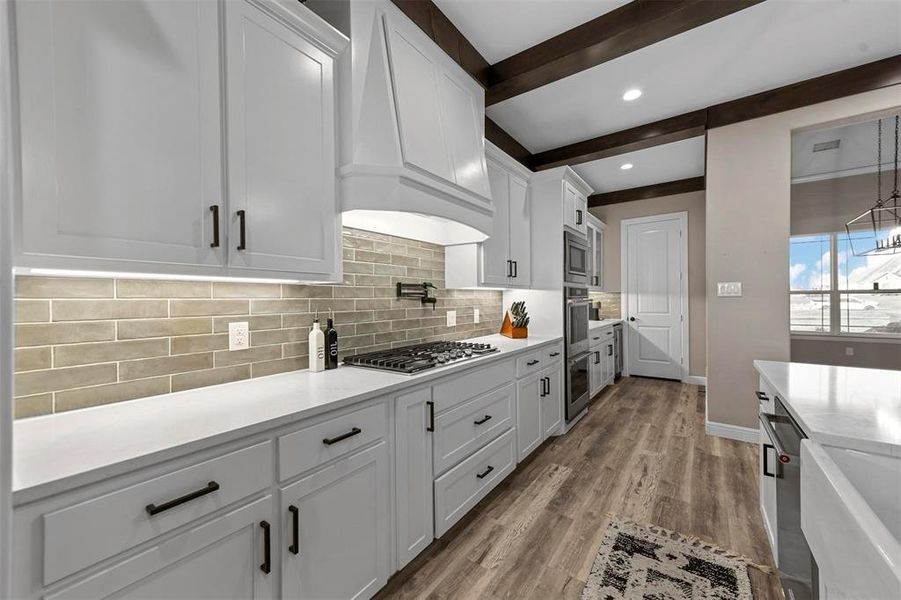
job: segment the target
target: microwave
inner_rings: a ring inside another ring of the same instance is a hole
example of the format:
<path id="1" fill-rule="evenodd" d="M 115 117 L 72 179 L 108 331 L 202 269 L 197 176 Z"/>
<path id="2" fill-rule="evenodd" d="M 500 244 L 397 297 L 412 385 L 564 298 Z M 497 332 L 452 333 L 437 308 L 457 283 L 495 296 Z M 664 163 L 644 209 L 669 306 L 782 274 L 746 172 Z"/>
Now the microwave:
<path id="1" fill-rule="evenodd" d="M 587 239 L 583 236 L 569 232 L 564 232 L 564 281 L 568 284 L 574 284 L 587 285 L 588 279 L 588 267 L 589 253 Z"/>

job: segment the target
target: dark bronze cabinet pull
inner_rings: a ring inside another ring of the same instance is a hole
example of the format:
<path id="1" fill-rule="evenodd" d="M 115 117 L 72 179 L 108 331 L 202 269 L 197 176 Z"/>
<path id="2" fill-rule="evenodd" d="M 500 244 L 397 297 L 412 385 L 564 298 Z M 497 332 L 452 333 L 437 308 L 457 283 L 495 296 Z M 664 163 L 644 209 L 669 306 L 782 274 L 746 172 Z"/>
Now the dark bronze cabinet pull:
<path id="1" fill-rule="evenodd" d="M 494 470 L 494 466 L 488 466 L 486 470 L 484 472 L 477 474 L 477 478 L 481 479 L 485 477 L 489 474 Z"/>
<path id="2" fill-rule="evenodd" d="M 548 355 L 551 357 L 555 357 L 560 355 L 560 352 L 553 352 Z"/>
<path id="3" fill-rule="evenodd" d="M 577 208 L 576 214 L 577 212 L 577 220 L 576 224 L 580 226 L 583 222 L 583 211 L 578 209 Z"/>
<path id="4" fill-rule="evenodd" d="M 768 469 L 768 450 L 771 449 L 775 450 L 773 445 L 764 443 L 762 446 L 762 473 L 764 476 L 776 478 L 776 474 Z"/>
<path id="5" fill-rule="evenodd" d="M 513 273 L 512 277 L 517 279 L 518 275 L 518 261 L 511 261 L 513 266 Z"/>
<path id="6" fill-rule="evenodd" d="M 299 552 L 299 509 L 295 506 L 292 505 L 287 508 L 292 515 L 292 528 L 293 542 L 288 548 L 291 553 L 297 555 Z"/>
<path id="7" fill-rule="evenodd" d="M 236 250 L 246 250 L 246 215 L 245 210 L 238 210 L 236 213 L 238 217 L 239 221 L 239 243 Z"/>
<path id="8" fill-rule="evenodd" d="M 613 354 L 613 346 L 611 345 L 610 344 L 607 348 L 608 350 L 607 354 L 608 356 L 612 356 Z"/>
<path id="9" fill-rule="evenodd" d="M 768 396 L 763 392 L 759 391 L 756 391 L 755 393 L 757 397 L 759 402 L 768 402 L 769 400 Z"/>
<path id="10" fill-rule="evenodd" d="M 271 529 L 270 524 L 266 521 L 261 521 L 260 526 L 264 532 L 264 562 L 260 565 L 260 569 L 266 574 L 271 573 Z"/>
<path id="11" fill-rule="evenodd" d="M 220 485 L 214 481 L 210 481 L 206 487 L 177 498 L 159 505 L 151 504 L 146 505 L 145 510 L 151 516 L 155 515 L 185 503 L 216 491 L 220 489 Z"/>
<path id="12" fill-rule="evenodd" d="M 512 277 L 512 262 L 511 260 L 507 260 L 507 277 Z"/>
<path id="13" fill-rule="evenodd" d="M 434 412 L 434 401 L 428 401 L 426 402 L 429 412 L 429 422 L 426 428 L 426 432 L 434 432 L 435 415 Z"/>
<path id="14" fill-rule="evenodd" d="M 479 425 L 483 424 L 488 421 L 491 420 L 492 416 L 490 415 L 485 415 L 483 418 L 475 421 L 474 422 L 475 425 Z"/>
<path id="15" fill-rule="evenodd" d="M 220 243 L 219 226 L 219 209 L 218 205 L 210 205 L 210 211 L 212 212 L 213 228 L 213 239 L 209 246 L 212 248 L 219 247 Z"/>
<path id="16" fill-rule="evenodd" d="M 546 395 L 545 392 L 545 379 L 547 378 L 541 378 L 540 381 L 541 386 L 540 390 L 539 397 L 543 397 Z"/>
<path id="17" fill-rule="evenodd" d="M 540 361 L 536 359 L 526 362 L 527 366 L 534 366 L 534 365 L 539 363 Z"/>
<path id="18" fill-rule="evenodd" d="M 346 433 L 333 438 L 326 438 L 322 440 L 325 445 L 331 445 L 349 438 L 361 433 L 363 431 L 359 428 L 355 427 L 350 431 Z"/>
<path id="19" fill-rule="evenodd" d="M 595 352 L 595 360 L 594 364 L 599 364 L 600 362 L 600 356 L 599 352 Z"/>

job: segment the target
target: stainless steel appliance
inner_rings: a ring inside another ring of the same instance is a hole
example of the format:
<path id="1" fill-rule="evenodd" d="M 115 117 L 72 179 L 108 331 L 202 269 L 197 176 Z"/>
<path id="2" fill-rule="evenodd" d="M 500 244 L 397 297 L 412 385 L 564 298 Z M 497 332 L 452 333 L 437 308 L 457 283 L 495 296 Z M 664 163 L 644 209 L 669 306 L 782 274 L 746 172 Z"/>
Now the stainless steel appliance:
<path id="1" fill-rule="evenodd" d="M 614 354 L 615 358 L 614 379 L 618 379 L 622 376 L 624 359 L 623 328 L 623 323 L 618 323 L 613 326 L 614 338 Z"/>
<path id="2" fill-rule="evenodd" d="M 579 354 L 588 352 L 589 312 L 590 304 L 587 287 L 564 287 L 564 295 L 565 347 L 567 356 L 575 356 Z"/>
<path id="3" fill-rule="evenodd" d="M 345 365 L 364 367 L 409 374 L 459 361 L 473 358 L 499 350 L 489 344 L 462 342 L 443 342 L 439 341 L 412 345 L 381 351 L 348 356 L 344 360 Z"/>
<path id="4" fill-rule="evenodd" d="M 589 253 L 587 239 L 572 232 L 564 232 L 564 281 L 568 284 L 587 285 L 588 281 L 588 265 Z"/>
<path id="5" fill-rule="evenodd" d="M 780 398 L 774 397 L 774 414 L 761 413 L 759 419 L 769 440 L 763 447 L 763 472 L 765 476 L 776 478 L 777 540 L 778 570 L 787 600 L 806 600 L 818 598 L 817 568 L 801 528 L 800 511 L 800 442 L 807 437 L 788 412 Z M 771 466 L 767 463 L 771 448 L 777 458 Z"/>
<path id="6" fill-rule="evenodd" d="M 566 375 L 567 387 L 565 411 L 566 420 L 570 421 L 579 415 L 590 403 L 589 362 L 590 353 L 586 352 L 573 357 L 567 356 L 567 370 Z"/>

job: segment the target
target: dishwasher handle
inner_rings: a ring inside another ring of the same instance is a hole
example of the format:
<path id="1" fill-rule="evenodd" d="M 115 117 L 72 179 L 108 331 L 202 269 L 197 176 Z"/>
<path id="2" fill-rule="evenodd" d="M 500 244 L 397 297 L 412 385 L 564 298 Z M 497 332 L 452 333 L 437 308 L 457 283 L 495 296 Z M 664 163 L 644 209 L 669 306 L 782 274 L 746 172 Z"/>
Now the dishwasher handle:
<path id="1" fill-rule="evenodd" d="M 792 460 L 792 455 L 787 452 L 775 431 L 772 424 L 774 420 L 779 420 L 779 416 L 766 413 L 760 413 L 759 418 L 761 424 L 772 444 L 774 450 L 778 459 L 781 464 L 789 464 Z"/>

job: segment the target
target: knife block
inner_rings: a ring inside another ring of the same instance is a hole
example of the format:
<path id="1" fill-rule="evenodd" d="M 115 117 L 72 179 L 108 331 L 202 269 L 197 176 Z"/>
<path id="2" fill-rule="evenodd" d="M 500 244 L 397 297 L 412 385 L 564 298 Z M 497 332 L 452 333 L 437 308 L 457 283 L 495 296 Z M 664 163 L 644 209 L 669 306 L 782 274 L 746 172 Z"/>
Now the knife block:
<path id="1" fill-rule="evenodd" d="M 500 331 L 501 335 L 514 339 L 523 339 L 528 337 L 528 327 L 513 327 L 509 312 L 506 312 Z"/>

